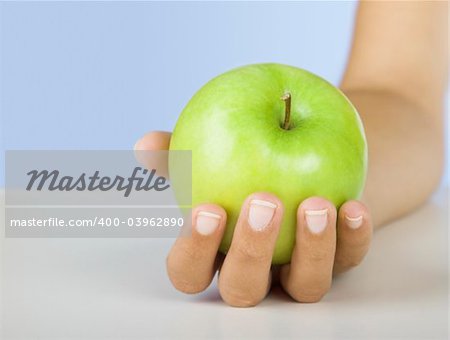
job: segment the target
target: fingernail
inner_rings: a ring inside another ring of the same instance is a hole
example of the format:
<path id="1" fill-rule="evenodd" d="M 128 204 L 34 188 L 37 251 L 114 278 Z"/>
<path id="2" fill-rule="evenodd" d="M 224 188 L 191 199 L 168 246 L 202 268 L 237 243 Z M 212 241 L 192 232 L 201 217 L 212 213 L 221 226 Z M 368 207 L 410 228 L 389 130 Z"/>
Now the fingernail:
<path id="1" fill-rule="evenodd" d="M 260 231 L 264 229 L 268 226 L 272 219 L 274 215 L 277 205 L 271 202 L 262 200 L 255 199 L 250 202 L 248 221 L 250 225 L 253 230 Z"/>
<path id="2" fill-rule="evenodd" d="M 325 228 L 327 224 L 327 214 L 328 210 L 326 209 L 322 209 L 324 210 L 306 210 L 305 213 L 306 220 L 307 226 L 312 233 L 317 234 L 321 233 Z"/>
<path id="3" fill-rule="evenodd" d="M 363 220 L 363 216 L 361 215 L 362 216 L 354 217 L 345 216 L 346 222 L 348 226 L 352 229 L 356 229 L 360 227 L 362 224 Z"/>
<path id="4" fill-rule="evenodd" d="M 221 217 L 220 215 L 213 213 L 205 211 L 201 211 L 197 213 L 196 224 L 196 228 L 198 232 L 199 233 L 203 235 L 209 235 L 213 233 L 218 227 L 220 223 Z"/>

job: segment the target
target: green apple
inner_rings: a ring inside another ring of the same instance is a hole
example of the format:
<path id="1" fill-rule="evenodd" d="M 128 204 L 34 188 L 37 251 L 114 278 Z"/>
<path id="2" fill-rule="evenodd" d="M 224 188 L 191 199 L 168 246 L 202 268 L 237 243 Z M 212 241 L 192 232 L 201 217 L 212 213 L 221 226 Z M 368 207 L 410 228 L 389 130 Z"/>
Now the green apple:
<path id="1" fill-rule="evenodd" d="M 282 224 L 271 263 L 280 264 L 289 263 L 295 242 L 296 212 L 300 202 L 311 196 L 321 196 L 331 201 L 338 207 L 347 200 L 359 198 L 364 186 L 367 166 L 367 148 L 362 123 L 354 107 L 341 91 L 323 79 L 305 70 L 285 65 L 271 63 L 250 65 L 232 70 L 213 79 L 198 91 L 184 109 L 176 125 L 170 144 L 170 150 L 192 150 L 192 204 L 214 203 L 223 207 L 227 213 L 227 227 L 220 248 L 223 253 L 228 250 L 232 241 L 234 227 L 244 200 L 251 193 L 264 191 L 277 195 L 283 203 L 285 210 Z"/>

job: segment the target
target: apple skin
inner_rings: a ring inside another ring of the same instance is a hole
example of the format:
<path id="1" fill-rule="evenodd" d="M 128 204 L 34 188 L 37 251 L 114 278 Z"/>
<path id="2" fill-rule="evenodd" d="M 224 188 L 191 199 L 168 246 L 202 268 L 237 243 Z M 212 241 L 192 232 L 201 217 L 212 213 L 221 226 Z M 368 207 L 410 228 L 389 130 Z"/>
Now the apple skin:
<path id="1" fill-rule="evenodd" d="M 226 253 L 230 246 L 235 225 L 244 199 L 253 192 L 270 192 L 279 197 L 284 204 L 284 216 L 272 260 L 273 265 L 289 263 L 295 242 L 296 214 L 299 204 L 305 199 L 312 196 L 320 196 L 332 201 L 337 208 L 346 201 L 359 198 L 364 186 L 367 168 L 367 147 L 362 123 L 355 108 L 342 92 L 323 79 L 307 71 L 286 65 L 270 63 L 244 66 L 225 73 L 211 80 L 195 94 L 181 113 L 171 139 L 170 150 L 192 150 L 192 206 L 202 203 L 216 203 L 227 211 L 227 226 L 220 248 L 221 252 Z M 285 102 L 279 98 L 288 92 L 292 95 L 290 129 L 282 129 L 285 115 Z"/>

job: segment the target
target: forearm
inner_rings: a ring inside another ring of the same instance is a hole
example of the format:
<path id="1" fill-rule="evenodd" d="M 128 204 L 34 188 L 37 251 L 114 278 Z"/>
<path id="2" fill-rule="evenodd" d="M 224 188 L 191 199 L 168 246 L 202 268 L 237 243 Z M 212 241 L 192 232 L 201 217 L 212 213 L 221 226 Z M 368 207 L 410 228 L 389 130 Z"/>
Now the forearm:
<path id="1" fill-rule="evenodd" d="M 375 226 L 379 226 L 412 211 L 426 200 L 439 183 L 443 166 L 443 129 L 439 119 L 433 120 L 431 114 L 418 107 L 415 103 L 397 94 L 387 91 L 383 92 L 372 90 L 343 90 L 357 108 L 361 116 L 365 128 L 369 153 L 369 160 L 368 175 L 363 199 L 371 210 Z"/>
<path id="2" fill-rule="evenodd" d="M 372 90 L 388 90 L 411 100 L 424 109 L 424 113 L 432 115 L 442 115 L 441 108 L 447 85 L 448 71 L 448 5 L 446 1 L 439 2 L 429 1 L 360 1 L 356 17 L 353 43 L 346 70 L 341 85 L 344 89 L 351 90 L 367 89 Z"/>
<path id="3" fill-rule="evenodd" d="M 447 81 L 447 2 L 408 1 L 402 2 L 370 2 L 362 1 L 359 5 L 356 18 L 354 39 L 347 67 L 341 85 L 342 89 L 356 106 L 364 124 L 368 143 L 369 165 L 366 188 L 363 197 L 372 212 L 376 227 L 411 211 L 426 200 L 439 183 L 443 166 L 444 141 L 443 132 L 443 102 Z"/>

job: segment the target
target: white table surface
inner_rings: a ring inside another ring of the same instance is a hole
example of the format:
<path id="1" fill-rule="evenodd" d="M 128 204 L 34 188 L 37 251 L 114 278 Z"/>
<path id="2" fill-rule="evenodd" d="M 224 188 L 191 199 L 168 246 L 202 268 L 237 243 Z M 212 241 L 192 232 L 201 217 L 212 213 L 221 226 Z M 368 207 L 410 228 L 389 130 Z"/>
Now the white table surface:
<path id="1" fill-rule="evenodd" d="M 335 281 L 332 289 L 322 302 L 315 304 L 296 304 L 279 290 L 271 293 L 265 301 L 255 308 L 243 309 L 229 307 L 221 302 L 215 284 L 202 294 L 195 296 L 186 296 L 174 290 L 166 277 L 164 260 L 173 239 L 22 239 L 4 238 L 2 229 L 1 250 L 2 262 L 2 339 L 161 339 L 165 338 L 250 339 L 283 338 L 308 339 L 447 339 L 448 335 L 448 207 L 447 190 L 441 189 L 428 204 L 416 212 L 376 232 L 371 250 L 366 259 L 359 267 Z"/>

